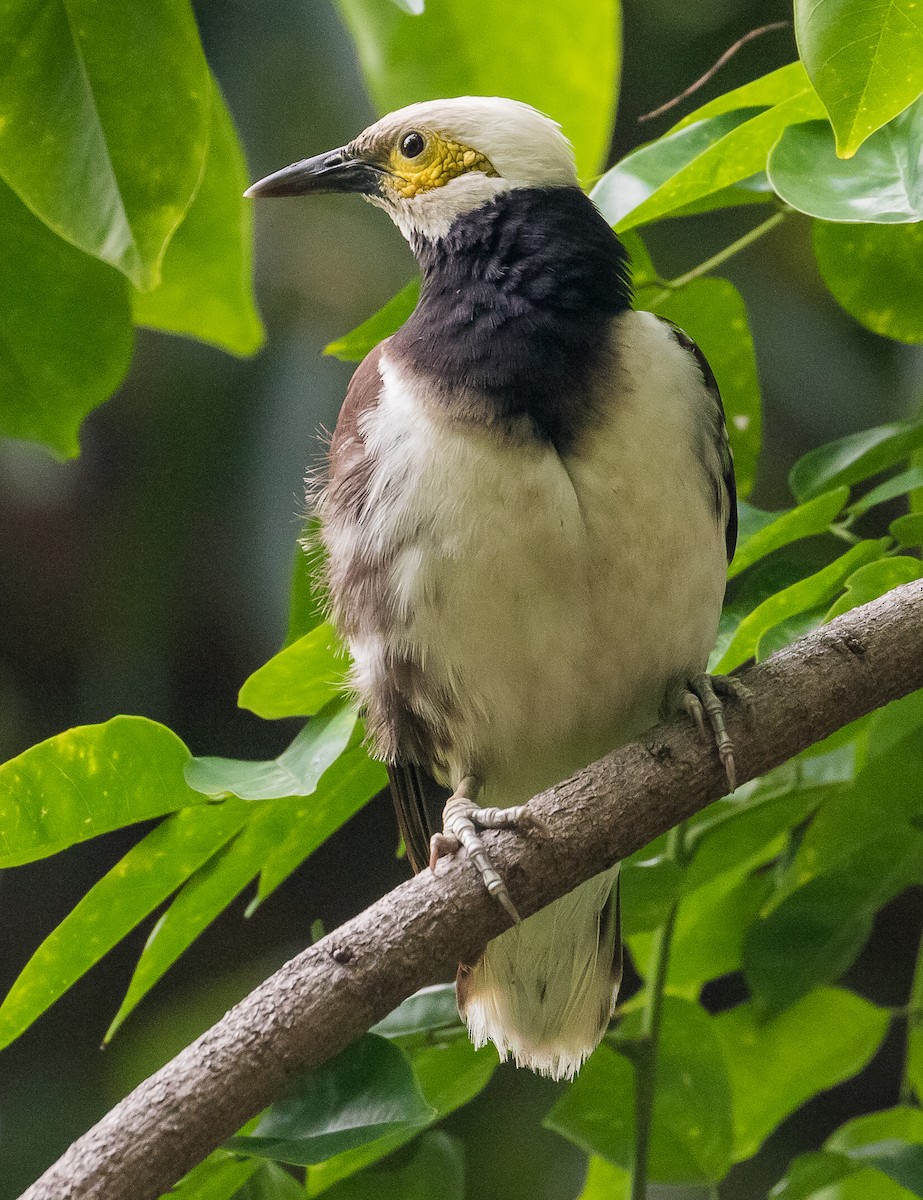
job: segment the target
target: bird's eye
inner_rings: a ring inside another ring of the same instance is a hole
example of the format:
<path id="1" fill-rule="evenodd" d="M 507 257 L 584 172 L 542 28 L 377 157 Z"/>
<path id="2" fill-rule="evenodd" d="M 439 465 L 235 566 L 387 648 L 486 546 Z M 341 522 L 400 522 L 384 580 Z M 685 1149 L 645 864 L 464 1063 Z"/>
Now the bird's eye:
<path id="1" fill-rule="evenodd" d="M 402 139 L 400 143 L 400 151 L 405 158 L 411 159 L 415 158 L 421 154 L 425 146 L 425 140 L 422 134 L 415 131 L 406 134 Z"/>

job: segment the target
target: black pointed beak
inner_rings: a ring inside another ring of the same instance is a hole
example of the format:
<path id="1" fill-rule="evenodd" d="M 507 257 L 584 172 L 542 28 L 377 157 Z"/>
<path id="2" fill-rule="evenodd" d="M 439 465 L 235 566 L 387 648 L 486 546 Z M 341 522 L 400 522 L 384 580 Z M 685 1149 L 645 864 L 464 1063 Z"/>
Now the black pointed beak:
<path id="1" fill-rule="evenodd" d="M 354 192 L 369 195 L 379 192 L 382 170 L 350 153 L 345 146 L 290 165 L 249 186 L 244 197 L 270 197 L 337 192 Z"/>

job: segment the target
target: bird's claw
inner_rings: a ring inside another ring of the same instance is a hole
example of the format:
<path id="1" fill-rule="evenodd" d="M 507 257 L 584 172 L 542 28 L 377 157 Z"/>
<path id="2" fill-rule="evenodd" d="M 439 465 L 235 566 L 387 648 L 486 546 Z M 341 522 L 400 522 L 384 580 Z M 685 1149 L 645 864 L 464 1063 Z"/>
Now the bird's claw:
<path id="1" fill-rule="evenodd" d="M 723 696 L 727 699 L 733 699 L 742 704 L 749 717 L 752 703 L 751 693 L 742 682 L 732 675 L 711 675 L 703 673 L 690 678 L 680 694 L 679 705 L 694 721 L 701 737 L 713 739 L 725 772 L 731 793 L 736 789 L 737 783 L 734 745 L 725 725 Z M 710 727 L 706 730 L 706 718 Z"/>
<path id="2" fill-rule="evenodd" d="M 520 828 L 543 828 L 543 823 L 525 806 L 505 808 L 482 808 L 467 793 L 477 793 L 479 786 L 471 776 L 465 778 L 446 804 L 443 813 L 443 831 L 432 836 L 430 843 L 430 868 L 434 869 L 440 857 L 457 853 L 462 848 L 479 873 L 488 892 L 493 895 L 516 924 L 522 920 L 503 880 L 493 866 L 477 829 Z"/>

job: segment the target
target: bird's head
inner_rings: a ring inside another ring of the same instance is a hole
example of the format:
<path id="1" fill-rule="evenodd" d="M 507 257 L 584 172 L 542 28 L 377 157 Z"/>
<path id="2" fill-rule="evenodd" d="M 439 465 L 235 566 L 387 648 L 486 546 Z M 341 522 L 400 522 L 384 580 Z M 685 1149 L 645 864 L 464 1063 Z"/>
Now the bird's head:
<path id="1" fill-rule="evenodd" d="M 251 197 L 284 196 L 329 192 L 356 192 L 386 210 L 409 240 L 435 240 L 445 235 L 457 217 L 515 188 L 574 187 L 578 186 L 572 148 L 556 123 L 525 103 L 501 98 L 465 97 L 414 104 L 385 116 L 345 146 L 293 164 L 253 184 L 244 195 Z"/>

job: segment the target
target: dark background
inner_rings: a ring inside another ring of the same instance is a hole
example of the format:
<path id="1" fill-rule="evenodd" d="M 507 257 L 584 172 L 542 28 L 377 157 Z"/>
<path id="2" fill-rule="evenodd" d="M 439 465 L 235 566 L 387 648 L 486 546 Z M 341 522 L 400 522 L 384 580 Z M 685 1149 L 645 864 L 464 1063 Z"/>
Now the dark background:
<path id="1" fill-rule="evenodd" d="M 188 341 L 140 332 L 131 374 L 115 397 L 86 421 L 80 460 L 60 465 L 35 447 L 0 443 L 0 747 L 4 759 L 69 726 L 129 711 L 160 720 L 176 730 L 195 753 L 264 758 L 278 753 L 294 733 L 290 723 L 265 723 L 235 707 L 238 687 L 282 642 L 305 467 L 319 458 L 318 426 L 332 427 L 352 368 L 320 355 L 324 345 L 368 316 L 413 275 L 411 254 L 384 216 L 351 197 L 263 202 L 257 212 L 257 290 L 269 337 L 262 353 L 246 362 Z M 402 879 L 389 803 L 380 796 L 306 863 L 248 922 L 238 902 L 187 953 L 104 1053 L 97 1049 L 151 924 L 121 945 L 0 1058 L 0 1200 L 14 1197 L 110 1105 L 304 944 L 316 917 L 330 929 Z M 917 404 L 923 355 L 862 331 L 829 297 L 815 271 L 806 219 L 791 220 L 722 270 L 744 294 L 756 343 L 765 411 L 765 449 L 753 501 L 768 509 L 787 505 L 786 470 L 803 451 L 834 436 L 906 414 Z M 253 178 L 347 140 L 373 118 L 347 35 L 327 0 L 210 0 L 197 6 L 204 44 L 242 134 Z M 612 157 L 660 133 L 691 106 L 794 58 L 792 30 L 772 33 L 750 45 L 693 101 L 658 121 L 639 126 L 636 117 L 683 89 L 747 29 L 790 15 L 786 4 L 715 0 L 706 5 L 630 0 L 625 16 L 624 89 Z M 582 1156 L 539 1125 L 556 1087 L 504 1067 L 483 1098 L 450 1123 L 467 1140 L 471 1196 L 565 1200 L 579 1190 Z M 130 829 L 0 876 L 0 992 L 4 992 L 40 941 L 140 834 Z M 894 1037 L 870 1069 L 789 1122 L 754 1162 L 736 1170 L 720 1191 L 726 1199 L 763 1197 L 792 1153 L 815 1144 L 848 1114 L 895 1102 L 899 1043 Z M 910 943 L 919 933 L 920 898 L 911 894 L 888 908 L 849 982 L 881 1003 L 901 1004 L 909 987 Z M 707 257 L 761 218 L 757 209 L 667 223 L 649 234 L 660 272 L 672 277 Z"/>

